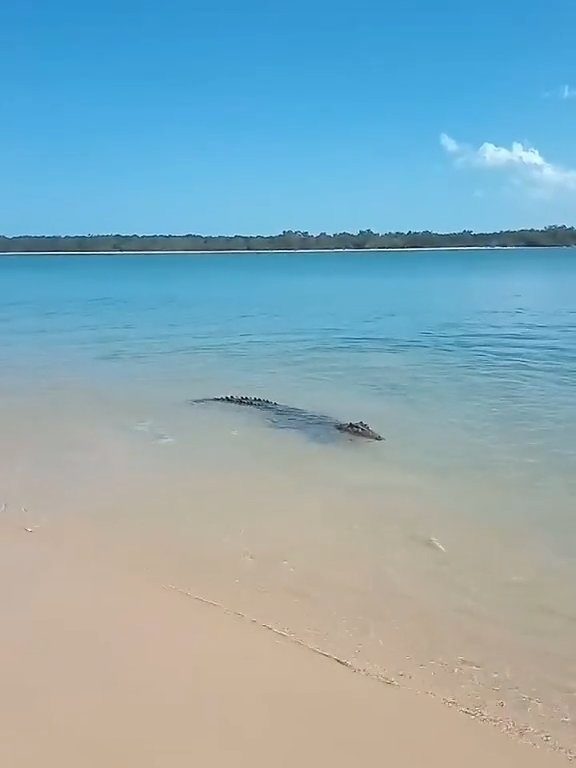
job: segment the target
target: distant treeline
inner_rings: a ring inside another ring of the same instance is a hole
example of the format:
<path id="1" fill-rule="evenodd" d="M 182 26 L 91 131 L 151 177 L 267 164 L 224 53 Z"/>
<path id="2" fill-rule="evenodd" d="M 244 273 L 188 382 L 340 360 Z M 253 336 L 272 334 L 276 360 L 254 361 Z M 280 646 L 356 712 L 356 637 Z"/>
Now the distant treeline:
<path id="1" fill-rule="evenodd" d="M 95 252 L 112 251 L 238 251 L 364 249 L 391 248 L 470 247 L 555 247 L 576 245 L 576 227 L 551 226 L 543 229 L 532 229 L 486 233 L 467 231 L 452 233 L 435 233 L 430 231 L 377 233 L 370 230 L 363 230 L 356 233 L 314 234 L 304 231 L 285 231 L 281 234 L 269 236 L 206 236 L 190 234 L 184 235 L 97 235 L 75 236 L 22 236 L 10 237 L 0 236 L 0 252 L 64 252 L 87 251 Z"/>

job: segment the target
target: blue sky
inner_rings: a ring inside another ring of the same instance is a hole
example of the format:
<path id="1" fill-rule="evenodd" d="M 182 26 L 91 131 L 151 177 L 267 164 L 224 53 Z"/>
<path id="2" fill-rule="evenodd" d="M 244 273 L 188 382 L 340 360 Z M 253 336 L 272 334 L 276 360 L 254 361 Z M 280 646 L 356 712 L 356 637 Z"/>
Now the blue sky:
<path id="1" fill-rule="evenodd" d="M 453 0 L 386 2 L 219 0 L 126 1 L 20 0 L 0 7 L 0 66 L 2 70 L 0 112 L 0 233 L 140 232 L 265 233 L 291 229 L 321 230 L 492 229 L 576 222 L 576 2 L 572 0 L 485 0 L 479 4 Z"/>

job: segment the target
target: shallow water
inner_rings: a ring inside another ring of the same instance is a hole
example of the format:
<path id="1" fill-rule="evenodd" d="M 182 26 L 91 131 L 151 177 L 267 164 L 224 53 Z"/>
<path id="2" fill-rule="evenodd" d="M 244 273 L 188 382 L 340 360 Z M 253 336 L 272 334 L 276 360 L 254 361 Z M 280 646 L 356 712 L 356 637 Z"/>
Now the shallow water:
<path id="1" fill-rule="evenodd" d="M 474 709 L 549 732 L 563 744 L 574 743 L 572 719 L 576 710 L 576 397 L 576 256 L 573 250 L 514 250 L 510 251 L 313 254 L 34 256 L 0 256 L 0 382 L 4 495 L 11 505 L 33 507 L 36 514 L 85 518 L 126 545 L 126 555 L 160 579 L 174 581 L 247 610 L 354 661 Z M 325 443 L 293 430 L 275 430 L 250 409 L 190 407 L 188 399 L 230 393 L 258 395 L 344 420 L 365 420 L 386 437 L 384 444 L 336 439 Z"/>

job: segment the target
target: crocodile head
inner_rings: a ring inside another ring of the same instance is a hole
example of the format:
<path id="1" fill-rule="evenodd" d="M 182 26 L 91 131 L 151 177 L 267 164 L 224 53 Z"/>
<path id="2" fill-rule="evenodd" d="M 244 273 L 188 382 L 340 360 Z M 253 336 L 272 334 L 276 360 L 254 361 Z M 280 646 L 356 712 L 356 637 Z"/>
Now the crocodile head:
<path id="1" fill-rule="evenodd" d="M 382 441 L 384 438 L 376 432 L 367 424 L 361 421 L 362 422 L 357 422 L 339 423 L 336 428 L 340 431 L 356 436 L 377 441 Z"/>

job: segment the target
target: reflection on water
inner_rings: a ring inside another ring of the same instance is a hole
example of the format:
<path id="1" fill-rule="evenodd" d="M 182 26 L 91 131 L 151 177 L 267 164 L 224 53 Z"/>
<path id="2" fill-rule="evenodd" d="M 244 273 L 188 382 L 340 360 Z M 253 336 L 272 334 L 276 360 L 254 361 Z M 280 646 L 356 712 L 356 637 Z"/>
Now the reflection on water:
<path id="1" fill-rule="evenodd" d="M 514 252 L 204 256 L 24 257 L 0 258 L 0 356 L 5 486 L 12 498 L 30 496 L 111 526 L 128 551 L 135 546 L 157 577 L 196 587 L 314 640 L 365 667 L 383 669 L 409 684 L 487 711 L 545 729 L 564 742 L 576 695 L 576 520 L 574 516 L 576 489 L 576 260 L 571 250 Z M 247 409 L 192 409 L 188 399 L 230 393 L 268 397 L 342 420 L 366 420 L 387 438 L 383 444 L 315 443 L 296 431 L 275 430 Z"/>

